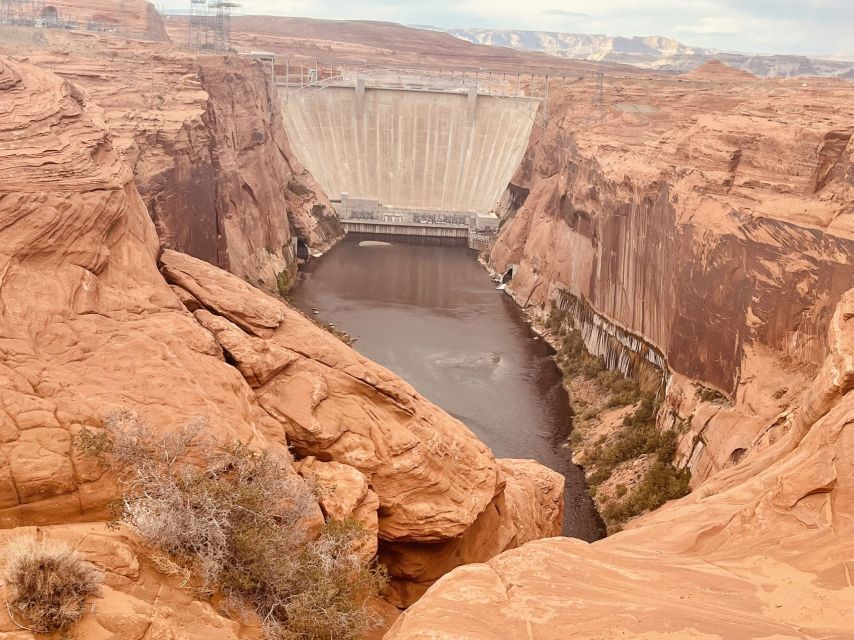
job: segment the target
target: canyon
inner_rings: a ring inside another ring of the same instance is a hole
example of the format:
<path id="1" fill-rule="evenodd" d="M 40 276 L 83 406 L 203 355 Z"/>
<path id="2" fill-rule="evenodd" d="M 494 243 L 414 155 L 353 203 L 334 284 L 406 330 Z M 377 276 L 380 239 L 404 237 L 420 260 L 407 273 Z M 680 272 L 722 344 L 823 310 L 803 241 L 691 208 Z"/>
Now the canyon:
<path id="1" fill-rule="evenodd" d="M 112 411 L 131 410 L 159 433 L 170 433 L 197 419 L 219 445 L 235 441 L 278 455 L 316 492 L 316 517 L 356 520 L 367 534 L 359 553 L 380 560 L 390 573 L 389 590 L 372 604 L 386 624 L 374 634 L 389 640 L 543 638 L 849 638 L 854 617 L 854 466 L 851 423 L 854 418 L 854 162 L 854 84 L 836 78 L 761 79 L 715 61 L 679 76 L 467 43 L 444 34 L 382 23 L 243 17 L 233 19 L 233 46 L 301 59 L 435 68 L 549 75 L 547 119 L 521 132 L 487 190 L 471 189 L 489 200 L 502 225 L 480 258 L 538 330 L 556 342 L 570 331 L 601 366 L 622 373 L 655 398 L 655 428 L 676 436 L 671 465 L 690 472 L 691 493 L 625 523 L 624 530 L 592 543 L 561 537 L 565 477 L 536 461 L 497 457 L 462 421 L 428 400 L 400 376 L 355 351 L 284 301 L 303 256 L 328 253 L 344 234 L 329 192 L 336 172 L 314 159 L 264 67 L 247 56 L 194 54 L 180 50 L 186 19 L 154 16 L 146 3 L 100 0 L 79 5 L 80 18 L 114 24 L 111 32 L 0 26 L 0 325 L 0 542 L 22 534 L 67 541 L 105 574 L 102 592 L 72 631 L 83 638 L 258 638 L 258 621 L 238 619 L 161 569 L 132 530 L 106 528 L 118 481 L 72 445 L 82 429 L 101 430 Z M 632 397 L 624 407 L 604 407 L 571 448 L 581 462 L 602 442 L 612 444 L 639 403 Z M 0 631 L 15 639 L 35 637 L 0 607 Z M 553 335 L 548 326 L 557 311 L 565 324 Z M 618 498 L 595 491 L 599 508 Z M 316 111 L 308 100 L 301 108 L 307 123 Z M 414 128 L 443 122 L 431 115 Z M 570 390 L 587 384 L 568 376 Z"/>

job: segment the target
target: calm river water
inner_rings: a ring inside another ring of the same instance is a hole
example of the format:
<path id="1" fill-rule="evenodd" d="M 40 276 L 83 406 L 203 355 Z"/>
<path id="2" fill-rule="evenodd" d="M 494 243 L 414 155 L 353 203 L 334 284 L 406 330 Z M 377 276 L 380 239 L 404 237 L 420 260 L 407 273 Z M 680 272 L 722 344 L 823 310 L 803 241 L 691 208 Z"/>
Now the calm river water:
<path id="1" fill-rule="evenodd" d="M 592 542 L 605 533 L 585 486 L 582 470 L 571 463 L 568 449 L 561 448 L 571 423 L 568 399 L 549 346 L 535 337 L 510 298 L 498 290 L 467 247 L 432 246 L 401 243 L 382 245 L 349 237 L 323 257 L 309 262 L 292 292 L 294 303 L 308 314 L 316 307 L 317 317 L 358 338 L 353 347 L 403 377 L 422 394 L 466 424 L 490 447 L 497 457 L 532 458 L 565 475 L 567 482 L 564 534 Z"/>

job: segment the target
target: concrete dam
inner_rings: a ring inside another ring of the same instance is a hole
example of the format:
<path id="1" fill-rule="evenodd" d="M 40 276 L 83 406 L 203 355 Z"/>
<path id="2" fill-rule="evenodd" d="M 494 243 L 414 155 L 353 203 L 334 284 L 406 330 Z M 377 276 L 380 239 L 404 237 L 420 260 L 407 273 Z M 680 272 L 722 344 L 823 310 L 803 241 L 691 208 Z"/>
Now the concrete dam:
<path id="1" fill-rule="evenodd" d="M 364 78 L 345 84 L 289 90 L 280 88 L 285 123 L 294 151 L 334 202 L 340 197 L 339 214 L 346 228 L 353 231 L 415 235 L 450 236 L 497 227 L 497 219 L 491 213 L 523 157 L 536 116 L 539 99 L 482 94 L 475 87 L 411 88 L 366 85 Z"/>

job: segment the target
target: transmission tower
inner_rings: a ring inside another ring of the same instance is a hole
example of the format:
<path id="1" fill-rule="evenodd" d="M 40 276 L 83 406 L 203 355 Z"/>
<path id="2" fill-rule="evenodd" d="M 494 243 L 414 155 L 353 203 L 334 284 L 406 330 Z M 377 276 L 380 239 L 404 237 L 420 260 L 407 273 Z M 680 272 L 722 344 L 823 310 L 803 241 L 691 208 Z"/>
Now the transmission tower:
<path id="1" fill-rule="evenodd" d="M 41 19 L 44 8 L 43 3 L 33 0 L 0 0 L 0 24 L 14 25 L 19 26 L 34 26 L 36 20 Z"/>
<path id="2" fill-rule="evenodd" d="M 189 21 L 188 48 L 192 51 L 202 51 L 207 43 L 209 23 L 208 4 L 208 0 L 191 0 L 191 4 Z"/>
<path id="3" fill-rule="evenodd" d="M 198 52 L 225 52 L 230 49 L 231 29 L 231 15 L 233 10 L 241 5 L 233 0 L 190 0 L 191 4 L 189 27 L 188 46 L 190 50 Z"/>

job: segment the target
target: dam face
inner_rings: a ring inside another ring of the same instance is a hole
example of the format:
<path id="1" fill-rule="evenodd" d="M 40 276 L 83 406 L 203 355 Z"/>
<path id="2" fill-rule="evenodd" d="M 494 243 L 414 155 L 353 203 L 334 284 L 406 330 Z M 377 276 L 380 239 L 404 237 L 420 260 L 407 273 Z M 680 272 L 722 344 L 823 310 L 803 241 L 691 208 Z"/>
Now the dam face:
<path id="1" fill-rule="evenodd" d="M 450 212 L 484 213 L 492 210 L 521 162 L 533 124 L 532 113 L 536 111 L 538 100 L 526 98 L 507 99 L 497 96 L 441 91 L 356 87 L 333 87 L 281 93 L 286 127 L 295 152 L 331 198 L 336 199 L 344 192 L 351 198 L 376 201 L 385 207 Z"/>

